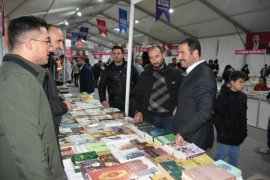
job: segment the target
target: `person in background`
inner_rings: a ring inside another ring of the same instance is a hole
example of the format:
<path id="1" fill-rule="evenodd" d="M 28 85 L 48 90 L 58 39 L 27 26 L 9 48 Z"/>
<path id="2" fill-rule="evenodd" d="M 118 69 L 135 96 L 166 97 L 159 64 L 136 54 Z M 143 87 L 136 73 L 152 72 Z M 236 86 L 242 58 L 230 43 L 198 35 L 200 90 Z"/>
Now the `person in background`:
<path id="1" fill-rule="evenodd" d="M 208 62 L 208 65 L 212 72 L 214 70 L 214 66 L 213 61 L 211 58 Z"/>
<path id="2" fill-rule="evenodd" d="M 66 114 L 67 112 L 72 110 L 71 104 L 70 101 L 64 100 L 60 97 L 59 98 L 58 91 L 56 85 L 55 79 L 53 77 L 52 73 L 48 67 L 47 78 L 47 79 L 43 86 L 46 94 L 48 98 L 50 105 L 54 121 L 56 133 L 56 135 L 59 135 L 59 128 L 63 114 Z M 53 25 L 49 25 L 48 30 L 50 37 L 51 42 L 50 53 L 51 54 L 49 60 L 55 56 L 60 56 L 61 51 L 62 52 L 64 47 L 63 42 L 63 33 L 58 27 Z M 46 66 L 49 66 L 49 62 L 48 65 Z"/>
<path id="3" fill-rule="evenodd" d="M 265 66 L 260 70 L 261 78 L 263 76 L 267 77 L 269 75 L 270 71 L 270 70 L 267 65 L 266 63 Z"/>
<path id="4" fill-rule="evenodd" d="M 177 60 L 175 56 L 173 59 L 172 57 L 172 63 L 169 63 L 168 66 L 175 68 L 176 68 L 177 64 Z"/>
<path id="5" fill-rule="evenodd" d="M 246 75 L 243 71 L 235 71 L 231 73 L 229 82 L 231 87 L 223 88 L 219 94 L 214 104 L 214 108 L 213 119 L 217 132 L 218 150 L 215 156 L 215 160 L 224 159 L 227 155 L 229 158 L 228 163 L 236 167 L 237 167 L 239 157 L 240 149 L 240 144 L 242 144 L 244 140 L 247 136 L 247 95 L 241 91 L 245 88 Z"/>
<path id="6" fill-rule="evenodd" d="M 256 151 L 263 154 L 270 154 L 270 118 L 268 119 L 267 132 L 267 147 L 265 148 L 257 148 Z M 270 102 L 270 91 L 266 97 L 268 102 L 269 104 Z"/>
<path id="7" fill-rule="evenodd" d="M 125 108 L 125 99 L 126 85 L 127 77 L 126 79 L 127 69 L 127 64 L 124 59 L 124 49 L 120 46 L 114 46 L 112 49 L 112 53 L 111 57 L 113 61 L 110 65 L 107 66 L 105 70 L 102 74 L 99 83 L 98 89 L 100 101 L 104 107 L 112 107 L 117 108 L 124 112 Z M 138 81 L 139 77 L 137 71 L 133 65 L 131 65 L 130 91 L 129 116 L 133 117 L 134 113 L 133 104 L 134 89 L 136 84 Z M 109 95 L 108 101 L 106 95 L 106 89 L 108 92 L 108 97 Z"/>
<path id="8" fill-rule="evenodd" d="M 85 92 L 89 93 L 89 94 L 94 92 L 95 88 L 94 81 L 94 77 L 93 73 L 91 69 L 91 67 L 88 63 L 88 62 L 87 58 L 81 57 L 77 57 L 77 63 L 80 68 L 79 79 L 79 92 Z"/>
<path id="9" fill-rule="evenodd" d="M 46 74 L 46 69 L 40 66 L 48 63 L 49 49 L 51 45 L 50 37 L 47 28 L 47 24 L 43 19 L 32 16 L 23 16 L 10 21 L 8 29 L 8 37 L 11 49 L 11 53 L 5 55 L 0 70 L 0 97 L 1 101 L 0 108 L 0 117 L 1 121 L 0 126 L 0 157 L 1 161 L 0 168 L 0 177 L 4 180 L 17 180 L 21 179 L 34 180 L 48 179 L 53 180 L 66 180 L 67 178 L 63 168 L 53 122 L 51 108 L 43 88 L 44 79 Z"/>
<path id="10" fill-rule="evenodd" d="M 214 100 L 216 96 L 217 88 L 216 80 L 212 72 L 205 61 L 200 59 L 201 53 L 201 47 L 200 43 L 197 39 L 191 38 L 187 38 L 180 42 L 178 49 L 178 58 L 180 61 L 182 66 L 186 68 L 186 75 L 182 82 L 180 87 L 178 91 L 177 100 L 177 108 L 175 118 L 175 129 L 174 131 L 176 135 L 175 142 L 178 145 L 182 145 L 185 141 L 196 144 L 199 147 L 205 150 L 212 147 L 214 139 L 214 132 L 212 118 L 212 107 Z"/>
<path id="11" fill-rule="evenodd" d="M 230 75 L 234 70 L 231 65 L 226 65 L 222 74 L 222 78 L 224 82 L 221 88 L 221 89 L 227 86 L 228 88 L 230 86 L 229 79 Z"/>
<path id="12" fill-rule="evenodd" d="M 98 81 L 100 77 L 102 71 L 101 67 L 102 65 L 102 61 L 100 60 L 95 64 L 94 65 L 92 68 L 94 76 L 95 82 L 95 87 L 98 87 Z"/>
<path id="13" fill-rule="evenodd" d="M 219 68 L 218 59 L 215 59 L 214 62 L 213 66 L 213 70 L 212 70 L 214 74 L 214 75 L 216 78 L 219 71 Z"/>
<path id="14" fill-rule="evenodd" d="M 72 71 L 74 83 L 75 86 L 78 87 L 78 80 L 80 69 L 77 63 L 77 60 L 72 66 Z"/>
<path id="15" fill-rule="evenodd" d="M 63 83 L 68 82 L 66 83 L 71 84 L 71 78 L 72 70 L 72 66 L 70 60 L 69 60 L 63 55 L 61 55 L 60 58 L 61 58 L 63 63 L 62 68 L 62 77 Z"/>
<path id="16" fill-rule="evenodd" d="M 248 64 L 245 64 L 241 69 L 242 72 L 246 73 L 247 77 L 247 80 L 249 80 L 249 77 L 250 71 L 248 67 Z"/>
<path id="17" fill-rule="evenodd" d="M 166 65 L 164 60 L 165 56 L 165 51 L 162 47 L 158 46 L 154 46 L 149 49 L 148 53 L 150 58 L 151 66 L 142 73 L 139 81 L 136 87 L 134 104 L 136 113 L 134 117 L 134 121 L 135 123 L 143 121 L 143 120 L 148 121 L 156 126 L 156 127 L 164 129 L 172 133 L 174 126 L 173 112 L 175 111 L 177 104 L 177 91 L 180 86 L 180 81 L 181 75 L 179 70 L 172 67 Z"/>
<path id="18" fill-rule="evenodd" d="M 137 71 L 139 76 L 141 75 L 141 74 L 144 70 L 143 65 L 142 67 L 143 63 L 143 60 L 141 56 L 136 56 L 135 59 L 134 67 L 135 67 Z"/>
<path id="19" fill-rule="evenodd" d="M 267 82 L 265 77 L 263 76 L 262 75 L 259 79 L 258 85 L 257 83 L 254 87 L 254 91 L 268 91 L 269 89 L 268 85 L 267 87 Z"/>

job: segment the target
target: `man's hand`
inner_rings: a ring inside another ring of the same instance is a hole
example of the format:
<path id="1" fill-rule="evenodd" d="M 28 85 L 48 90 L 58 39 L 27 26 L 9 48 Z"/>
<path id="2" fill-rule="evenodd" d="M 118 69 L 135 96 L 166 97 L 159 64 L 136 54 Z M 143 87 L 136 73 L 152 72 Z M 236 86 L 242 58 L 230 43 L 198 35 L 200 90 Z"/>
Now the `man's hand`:
<path id="1" fill-rule="evenodd" d="M 143 116 L 141 112 L 137 112 L 134 116 L 133 121 L 135 123 L 142 122 L 143 120 Z"/>
<path id="2" fill-rule="evenodd" d="M 109 101 L 102 101 L 102 105 L 107 108 L 110 107 L 109 103 L 107 102 Z"/>
<path id="3" fill-rule="evenodd" d="M 184 144 L 184 140 L 182 136 L 178 133 L 177 134 L 175 138 L 175 143 L 176 145 L 180 145 L 180 146 Z"/>
<path id="4" fill-rule="evenodd" d="M 177 106 L 175 106 L 172 114 L 173 118 L 176 114 L 177 110 Z"/>
<path id="5" fill-rule="evenodd" d="M 71 102 L 66 100 L 64 101 L 63 101 L 66 105 L 68 109 L 68 112 L 72 111 L 72 109 Z"/>

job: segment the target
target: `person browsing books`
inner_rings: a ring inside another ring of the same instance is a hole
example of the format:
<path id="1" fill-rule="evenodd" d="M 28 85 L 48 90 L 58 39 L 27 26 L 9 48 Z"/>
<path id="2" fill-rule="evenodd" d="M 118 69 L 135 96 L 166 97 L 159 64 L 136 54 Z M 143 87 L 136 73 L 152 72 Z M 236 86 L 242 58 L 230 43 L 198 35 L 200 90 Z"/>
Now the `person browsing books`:
<path id="1" fill-rule="evenodd" d="M 230 76 L 229 84 L 223 88 L 215 100 L 213 110 L 214 110 L 213 117 L 213 121 L 215 125 L 217 133 L 218 150 L 215 156 L 215 160 L 224 159 L 228 154 L 228 163 L 236 167 L 238 163 L 240 149 L 240 145 L 244 140 L 247 136 L 247 95 L 242 92 L 245 86 L 245 82 L 247 77 L 245 73 L 241 71 L 233 71 Z"/>
<path id="2" fill-rule="evenodd" d="M 53 77 L 53 72 L 51 69 L 52 62 L 55 62 L 54 57 L 55 56 L 60 56 L 62 51 L 64 47 L 63 42 L 63 32 L 56 26 L 52 25 L 48 25 L 48 30 L 51 42 L 50 51 L 49 61 L 47 65 L 43 66 L 47 71 L 47 78 L 45 82 L 44 83 L 44 89 L 49 101 L 51 108 L 54 121 L 55 125 L 56 135 L 59 135 L 59 128 L 63 114 L 66 114 L 67 112 L 72 110 L 71 104 L 70 101 L 64 100 L 60 97 L 59 98 L 57 87 L 55 81 Z"/>
<path id="3" fill-rule="evenodd" d="M 140 122 L 144 120 L 149 122 L 155 125 L 156 127 L 164 129 L 172 132 L 174 125 L 173 112 L 176 108 L 177 104 L 177 91 L 180 85 L 181 79 L 181 75 L 180 70 L 166 65 L 164 61 L 165 51 L 162 47 L 158 46 L 154 46 L 149 49 L 148 53 L 150 60 L 151 66 L 144 71 L 141 75 L 140 79 L 136 87 L 135 94 L 135 109 L 136 113 L 134 117 L 134 123 Z"/>
<path id="4" fill-rule="evenodd" d="M 16 180 L 20 179 L 35 180 L 47 179 L 50 180 L 63 180 L 67 179 L 61 161 L 59 149 L 55 133 L 53 120 L 49 102 L 43 88 L 44 79 L 46 71 L 40 66 L 48 63 L 49 48 L 51 44 L 50 38 L 47 29 L 47 24 L 43 19 L 32 16 L 23 16 L 10 21 L 8 29 L 8 36 L 11 49 L 11 53 L 6 54 L 3 59 L 3 62 L 0 68 L 0 97 L 1 101 L 0 110 L 0 117 L 1 121 L 0 126 L 0 157 L 1 161 L 0 170 L 0 177 L 4 180 Z"/>
<path id="5" fill-rule="evenodd" d="M 180 60 L 181 64 L 186 70 L 186 75 L 179 88 L 177 98 L 177 108 L 175 118 L 175 125 L 174 132 L 176 136 L 175 144 L 182 145 L 185 141 L 196 144 L 200 148 L 205 150 L 212 147 L 214 138 L 213 126 L 212 117 L 212 107 L 216 94 L 217 89 L 215 77 L 205 61 L 204 60 L 200 60 L 201 50 L 200 42 L 196 39 L 192 38 L 187 38 L 180 42 L 178 49 L 178 59 Z"/>

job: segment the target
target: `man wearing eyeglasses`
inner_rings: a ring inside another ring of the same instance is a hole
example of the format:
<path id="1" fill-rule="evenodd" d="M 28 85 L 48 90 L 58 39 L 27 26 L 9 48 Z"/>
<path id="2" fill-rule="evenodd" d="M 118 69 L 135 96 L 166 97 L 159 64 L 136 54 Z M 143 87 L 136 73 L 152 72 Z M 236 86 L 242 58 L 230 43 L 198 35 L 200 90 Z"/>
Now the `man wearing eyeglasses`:
<path id="1" fill-rule="evenodd" d="M 58 92 L 55 81 L 53 77 L 52 67 L 55 62 L 54 57 L 55 56 L 60 56 L 61 53 L 64 47 L 63 44 L 63 34 L 61 30 L 57 27 L 53 25 L 48 25 L 48 31 L 50 38 L 50 50 L 49 48 L 50 53 L 50 57 L 49 57 L 47 65 L 43 66 L 47 71 L 46 81 L 44 83 L 44 89 L 49 101 L 51 108 L 54 122 L 55 126 L 56 135 L 59 135 L 59 128 L 63 113 L 64 114 L 65 114 L 72 109 L 70 101 L 65 101 L 60 97 L 58 96 Z"/>
<path id="2" fill-rule="evenodd" d="M 61 160 L 57 142 L 55 135 L 54 126 L 50 106 L 43 88 L 43 83 L 45 75 L 45 70 L 41 66 L 48 62 L 50 39 L 47 29 L 47 23 L 40 18 L 30 16 L 26 16 L 11 20 L 8 28 L 11 53 L 5 55 L 0 70 L 0 97 L 1 101 L 0 108 L 0 157 L 1 161 L 0 168 L 0 175 L 1 179 L 22 179 L 35 180 L 39 179 L 62 180 L 67 179 L 65 173 L 61 164 Z"/>

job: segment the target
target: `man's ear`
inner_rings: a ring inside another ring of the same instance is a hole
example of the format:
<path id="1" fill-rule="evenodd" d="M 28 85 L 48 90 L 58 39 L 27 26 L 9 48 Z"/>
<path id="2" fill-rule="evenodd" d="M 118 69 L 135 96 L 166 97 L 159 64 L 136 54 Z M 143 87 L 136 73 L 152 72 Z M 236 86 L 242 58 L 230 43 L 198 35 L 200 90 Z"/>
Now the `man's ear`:
<path id="1" fill-rule="evenodd" d="M 197 49 L 195 49 L 192 53 L 194 57 L 199 58 L 199 53 Z"/>
<path id="2" fill-rule="evenodd" d="M 34 47 L 33 48 L 32 40 L 30 39 L 26 39 L 24 43 L 25 47 L 29 50 L 32 51 Z"/>

